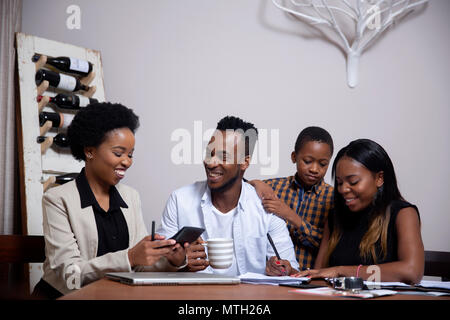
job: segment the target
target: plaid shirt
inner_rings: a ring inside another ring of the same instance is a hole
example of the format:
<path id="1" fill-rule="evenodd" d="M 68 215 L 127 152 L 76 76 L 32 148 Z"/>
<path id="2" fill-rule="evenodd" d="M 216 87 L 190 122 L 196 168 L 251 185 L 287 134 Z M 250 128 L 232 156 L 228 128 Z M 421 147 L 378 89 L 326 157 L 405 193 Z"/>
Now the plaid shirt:
<path id="1" fill-rule="evenodd" d="M 306 191 L 299 185 L 294 176 L 264 180 L 264 182 L 270 185 L 277 195 L 283 201 L 303 219 L 300 228 L 296 228 L 287 221 L 287 226 L 294 245 L 298 262 L 301 270 L 313 267 L 318 251 L 323 234 L 324 224 L 327 220 L 328 215 L 333 206 L 333 187 L 322 181 L 307 191 Z"/>

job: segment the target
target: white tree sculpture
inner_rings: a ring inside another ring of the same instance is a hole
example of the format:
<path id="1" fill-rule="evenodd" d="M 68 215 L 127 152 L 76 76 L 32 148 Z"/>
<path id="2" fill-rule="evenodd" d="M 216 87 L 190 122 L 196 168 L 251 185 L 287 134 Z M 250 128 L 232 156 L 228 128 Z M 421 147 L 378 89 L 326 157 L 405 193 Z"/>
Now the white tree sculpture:
<path id="1" fill-rule="evenodd" d="M 347 0 L 333 1 L 333 4 L 326 0 L 309 0 L 302 1 L 291 0 L 287 1 L 279 0 L 272 0 L 273 4 L 280 9 L 301 19 L 313 25 L 323 25 L 331 28 L 343 44 L 343 49 L 347 58 L 347 81 L 349 86 L 353 88 L 358 84 L 358 66 L 360 57 L 364 50 L 386 30 L 390 26 L 397 20 L 413 11 L 419 6 L 424 4 L 429 0 Z M 350 37 L 346 36 L 344 27 L 349 27 Z"/>

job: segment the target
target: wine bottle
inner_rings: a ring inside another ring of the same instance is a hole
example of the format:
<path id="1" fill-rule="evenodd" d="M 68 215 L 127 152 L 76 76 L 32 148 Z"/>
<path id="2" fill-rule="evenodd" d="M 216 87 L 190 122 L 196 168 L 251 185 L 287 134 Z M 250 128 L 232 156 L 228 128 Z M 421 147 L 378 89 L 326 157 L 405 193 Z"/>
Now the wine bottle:
<path id="1" fill-rule="evenodd" d="M 81 90 L 88 91 L 89 87 L 84 85 L 76 78 L 72 76 L 67 75 L 43 69 L 39 69 L 37 72 L 35 77 L 36 85 L 39 85 L 45 80 L 49 81 L 49 85 L 58 89 L 59 89 L 71 92 Z"/>
<path id="2" fill-rule="evenodd" d="M 60 175 L 55 177 L 56 179 L 55 183 L 58 184 L 62 185 L 63 184 L 73 180 L 76 179 L 79 174 L 80 173 L 67 173 L 69 174 Z"/>
<path id="3" fill-rule="evenodd" d="M 39 115 L 39 120 L 40 126 L 44 125 L 46 121 L 51 121 L 53 129 L 54 128 L 67 128 L 70 124 L 74 116 L 75 115 L 58 113 L 48 112 L 41 112 Z"/>
<path id="4" fill-rule="evenodd" d="M 69 147 L 69 145 L 67 137 L 65 134 L 60 133 L 53 137 L 53 143 L 60 147 L 65 148 Z M 39 143 L 43 143 L 48 137 L 42 136 L 38 136 L 37 138 L 37 142 Z"/>
<path id="5" fill-rule="evenodd" d="M 59 70 L 64 72 L 77 74 L 82 76 L 86 76 L 92 71 L 93 67 L 92 63 L 85 60 L 69 57 L 62 56 L 54 58 L 47 56 L 47 64 L 52 66 Z M 41 56 L 40 54 L 35 54 L 32 58 L 32 62 L 37 62 Z"/>
<path id="6" fill-rule="evenodd" d="M 71 94 L 59 94 L 54 97 L 50 97 L 49 103 L 53 104 L 62 109 L 77 110 L 85 107 L 90 104 L 99 102 L 97 99 L 85 97 L 81 95 Z M 38 97 L 38 103 L 42 99 L 42 95 Z"/>

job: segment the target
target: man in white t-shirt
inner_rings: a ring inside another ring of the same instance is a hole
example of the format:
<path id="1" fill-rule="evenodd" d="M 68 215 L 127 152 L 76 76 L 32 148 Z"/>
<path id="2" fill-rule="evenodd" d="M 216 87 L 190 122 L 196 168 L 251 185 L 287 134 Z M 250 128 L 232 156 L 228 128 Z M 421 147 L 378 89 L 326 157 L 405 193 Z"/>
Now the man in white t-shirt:
<path id="1" fill-rule="evenodd" d="M 293 245 L 287 229 L 285 221 L 274 215 L 266 212 L 255 190 L 250 184 L 243 182 L 244 171 L 248 168 L 257 137 L 257 130 L 252 124 L 235 117 L 227 116 L 219 122 L 215 132 L 208 145 L 204 162 L 207 180 L 194 183 L 176 190 L 172 193 L 167 202 L 162 218 L 162 226 L 157 232 L 169 238 L 184 226 L 202 227 L 206 230 L 199 239 L 188 248 L 188 262 L 187 271 L 202 271 L 238 275 L 249 272 L 264 273 L 271 275 L 294 274 L 298 268 Z M 231 267 L 225 270 L 213 269 L 209 266 L 204 248 L 200 243 L 213 238 L 232 238 L 234 242 L 234 258 Z M 281 259 L 277 259 L 267 237 L 268 232 L 272 238 Z"/>

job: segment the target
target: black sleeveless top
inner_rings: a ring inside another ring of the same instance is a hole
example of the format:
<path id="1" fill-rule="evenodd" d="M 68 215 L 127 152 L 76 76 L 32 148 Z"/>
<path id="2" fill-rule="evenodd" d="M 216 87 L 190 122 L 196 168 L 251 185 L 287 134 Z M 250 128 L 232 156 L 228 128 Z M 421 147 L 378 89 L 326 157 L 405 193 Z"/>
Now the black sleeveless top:
<path id="1" fill-rule="evenodd" d="M 370 265 L 375 264 L 372 257 L 365 259 L 361 258 L 359 249 L 359 245 L 363 237 L 368 230 L 370 218 L 371 207 L 360 212 L 355 213 L 349 212 L 349 217 L 344 222 L 344 227 L 339 241 L 329 258 L 329 266 L 360 265 Z M 397 216 L 399 211 L 404 208 L 411 207 L 415 208 L 420 219 L 419 213 L 417 207 L 405 201 L 399 200 L 394 200 L 391 205 L 391 214 L 388 227 L 387 240 L 387 253 L 385 258 L 381 251 L 381 243 L 380 238 L 375 245 L 375 252 L 377 256 L 377 264 L 398 261 L 397 249 L 398 245 L 396 222 Z M 333 214 L 329 215 L 329 224 L 330 234 L 333 232 L 334 219 Z"/>

